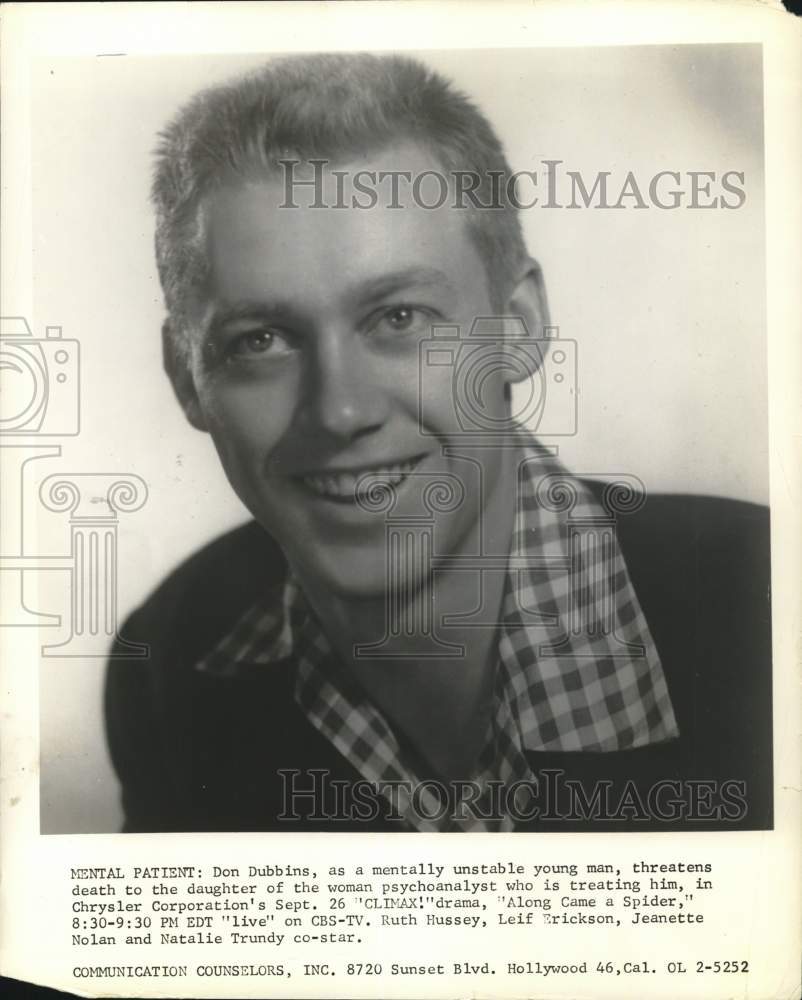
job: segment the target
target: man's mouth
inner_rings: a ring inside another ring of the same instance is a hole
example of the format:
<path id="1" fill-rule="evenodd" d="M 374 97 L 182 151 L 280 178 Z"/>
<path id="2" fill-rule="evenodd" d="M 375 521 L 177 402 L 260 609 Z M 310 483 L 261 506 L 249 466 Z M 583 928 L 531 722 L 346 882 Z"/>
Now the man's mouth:
<path id="1" fill-rule="evenodd" d="M 308 474 L 300 477 L 302 483 L 312 492 L 318 496 L 334 501 L 355 503 L 357 497 L 384 485 L 398 487 L 416 467 L 424 456 L 419 456 L 386 466 L 366 467 L 354 472 L 348 471 Z"/>

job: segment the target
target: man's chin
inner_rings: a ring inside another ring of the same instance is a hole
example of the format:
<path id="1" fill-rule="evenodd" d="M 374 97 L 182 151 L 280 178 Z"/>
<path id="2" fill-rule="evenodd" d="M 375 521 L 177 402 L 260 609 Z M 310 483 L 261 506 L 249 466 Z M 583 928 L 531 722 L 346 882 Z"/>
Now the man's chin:
<path id="1" fill-rule="evenodd" d="M 392 592 L 403 598 L 419 590 L 424 584 L 424 575 L 417 566 L 418 572 L 391 572 L 383 549 L 379 552 L 371 551 L 335 550 L 318 554 L 319 558 L 314 561 L 305 559 L 300 565 L 293 560 L 303 588 L 305 581 L 307 587 L 320 597 L 330 596 L 333 600 L 348 601 L 388 601 Z"/>

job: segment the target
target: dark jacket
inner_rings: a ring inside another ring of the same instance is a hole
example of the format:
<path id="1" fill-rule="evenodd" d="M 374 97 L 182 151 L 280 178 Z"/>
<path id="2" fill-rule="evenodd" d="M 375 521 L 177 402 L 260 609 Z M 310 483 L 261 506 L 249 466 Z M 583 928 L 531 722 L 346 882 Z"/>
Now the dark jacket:
<path id="1" fill-rule="evenodd" d="M 619 539 L 635 589 L 659 651 L 681 733 L 677 740 L 640 749 L 607 753 L 534 752 L 528 755 L 540 783 L 539 798 L 525 808 L 534 814 L 519 830 L 655 830 L 766 829 L 772 826 L 771 666 L 768 513 L 764 508 L 743 502 L 704 497 L 656 495 L 636 514 L 619 519 Z M 112 758 L 122 784 L 126 831 L 403 830 L 407 827 L 390 817 L 344 821 L 319 818 L 335 810 L 333 781 L 358 782 L 361 777 L 316 730 L 293 701 L 294 662 L 248 667 L 231 679 L 198 672 L 194 666 L 284 569 L 283 556 L 265 531 L 252 522 L 214 541 L 174 571 L 122 628 L 124 638 L 150 645 L 149 659 L 110 659 L 105 696 L 107 731 Z M 302 796 L 288 799 L 289 792 L 314 788 L 324 796 L 323 807 Z M 277 819 L 281 813 L 294 813 L 299 819 Z"/>

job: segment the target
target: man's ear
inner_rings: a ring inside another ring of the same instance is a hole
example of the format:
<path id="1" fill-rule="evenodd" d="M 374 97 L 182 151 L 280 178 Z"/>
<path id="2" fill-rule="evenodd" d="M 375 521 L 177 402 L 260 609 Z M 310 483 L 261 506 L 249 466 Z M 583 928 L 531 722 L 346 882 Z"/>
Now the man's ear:
<path id="1" fill-rule="evenodd" d="M 521 265 L 518 271 L 516 280 L 505 302 L 504 313 L 508 318 L 506 334 L 512 344 L 524 337 L 528 340 L 543 342 L 545 328 L 550 326 L 550 318 L 544 280 L 541 268 L 537 261 L 528 257 Z M 520 378 L 511 381 L 520 381 L 534 374 L 540 364 L 526 365 L 527 371 L 523 373 Z M 539 357 L 539 353 L 524 352 L 518 357 L 528 357 L 533 361 Z M 515 322 L 516 318 L 523 321 L 523 325 Z"/>
<path id="2" fill-rule="evenodd" d="M 177 338 L 168 319 L 162 324 L 162 345 L 163 365 L 178 400 L 188 420 L 193 427 L 204 432 L 208 431 L 201 409 L 188 361 L 181 351 L 177 342 Z"/>

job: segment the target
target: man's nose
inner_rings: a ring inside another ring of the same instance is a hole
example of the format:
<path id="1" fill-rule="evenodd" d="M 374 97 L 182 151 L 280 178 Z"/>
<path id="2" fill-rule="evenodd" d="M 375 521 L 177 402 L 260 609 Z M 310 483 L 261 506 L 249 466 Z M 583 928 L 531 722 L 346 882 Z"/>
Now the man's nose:
<path id="1" fill-rule="evenodd" d="M 358 333 L 336 332 L 319 338 L 310 365 L 307 393 L 307 412 L 314 429 L 341 440 L 347 441 L 379 428 L 386 420 L 389 404 L 388 394 L 379 377 L 378 359 L 371 356 L 369 349 Z"/>

